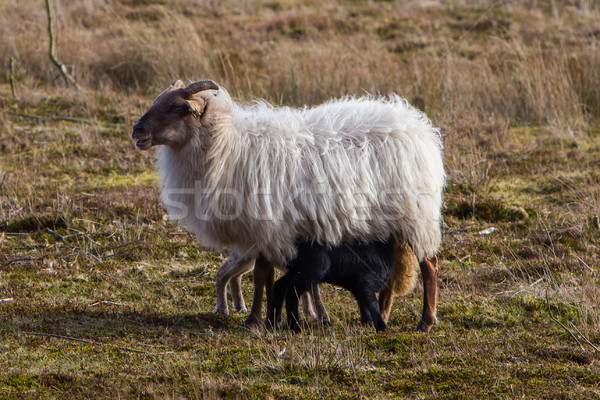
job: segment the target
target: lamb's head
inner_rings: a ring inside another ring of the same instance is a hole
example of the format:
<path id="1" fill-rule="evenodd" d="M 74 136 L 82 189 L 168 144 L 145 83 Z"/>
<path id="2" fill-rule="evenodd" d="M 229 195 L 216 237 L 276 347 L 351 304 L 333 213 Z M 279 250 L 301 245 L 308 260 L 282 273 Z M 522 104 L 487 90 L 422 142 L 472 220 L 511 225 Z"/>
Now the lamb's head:
<path id="1" fill-rule="evenodd" d="M 194 82 L 186 87 L 182 81 L 178 80 L 157 97 L 150 109 L 137 121 L 133 128 L 132 138 L 137 140 L 136 145 L 139 149 L 146 150 L 155 145 L 166 145 L 176 149 L 182 146 L 189 140 L 190 135 L 197 134 L 202 128 L 207 129 L 213 124 L 215 114 L 231 111 L 231 99 L 226 91 L 210 80 Z"/>

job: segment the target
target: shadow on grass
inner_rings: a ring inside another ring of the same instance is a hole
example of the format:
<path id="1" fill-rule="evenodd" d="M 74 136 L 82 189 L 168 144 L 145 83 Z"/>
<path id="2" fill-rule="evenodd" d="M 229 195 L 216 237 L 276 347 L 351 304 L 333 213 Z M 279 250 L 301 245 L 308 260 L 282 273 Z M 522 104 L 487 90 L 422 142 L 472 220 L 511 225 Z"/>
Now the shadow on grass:
<path id="1" fill-rule="evenodd" d="M 77 337 L 83 337 L 91 340 L 109 337 L 115 338 L 133 336 L 140 338 L 152 338 L 170 336 L 186 336 L 211 332 L 234 333 L 238 331 L 244 316 L 234 317 L 224 317 L 211 312 L 203 313 L 187 313 L 169 314 L 153 311 L 96 310 L 89 307 L 77 307 L 55 306 L 42 309 L 12 310 L 11 315 L 0 318 L 0 331 L 9 332 L 30 332 Z"/>

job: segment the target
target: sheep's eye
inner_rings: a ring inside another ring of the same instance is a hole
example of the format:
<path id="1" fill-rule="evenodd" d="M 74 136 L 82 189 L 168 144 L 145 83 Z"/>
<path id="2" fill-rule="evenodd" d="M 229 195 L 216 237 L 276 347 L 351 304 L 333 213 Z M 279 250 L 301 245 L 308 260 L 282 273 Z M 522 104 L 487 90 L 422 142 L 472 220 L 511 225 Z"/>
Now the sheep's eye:
<path id="1" fill-rule="evenodd" d="M 191 109 L 190 105 L 186 103 L 181 103 L 183 104 L 173 104 L 170 108 L 170 112 L 176 114 L 183 116 L 190 113 Z"/>

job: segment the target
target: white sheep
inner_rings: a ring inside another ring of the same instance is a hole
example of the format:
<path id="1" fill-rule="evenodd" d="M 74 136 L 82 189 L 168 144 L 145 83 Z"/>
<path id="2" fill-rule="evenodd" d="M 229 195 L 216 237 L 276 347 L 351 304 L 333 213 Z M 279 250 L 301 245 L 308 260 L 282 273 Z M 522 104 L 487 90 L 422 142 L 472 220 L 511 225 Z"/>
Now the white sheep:
<path id="1" fill-rule="evenodd" d="M 339 244 L 344 240 L 384 240 L 391 234 L 404 238 L 416 255 L 422 271 L 424 288 L 424 310 L 418 329 L 427 332 L 435 322 L 437 279 L 437 251 L 441 243 L 441 217 L 442 193 L 445 182 L 441 136 L 426 116 L 397 95 L 332 100 L 318 107 L 298 109 L 275 107 L 261 100 L 247 106 L 233 102 L 225 89 L 210 81 L 195 82 L 186 87 L 181 81 L 177 81 L 157 98 L 152 106 L 135 125 L 132 134 L 138 148 L 145 150 L 158 144 L 157 163 L 162 185 L 161 198 L 171 217 L 182 220 L 201 242 L 211 247 L 233 251 L 241 265 L 260 255 L 269 262 L 282 264 L 296 254 L 295 240 L 299 237 L 331 245 Z"/>

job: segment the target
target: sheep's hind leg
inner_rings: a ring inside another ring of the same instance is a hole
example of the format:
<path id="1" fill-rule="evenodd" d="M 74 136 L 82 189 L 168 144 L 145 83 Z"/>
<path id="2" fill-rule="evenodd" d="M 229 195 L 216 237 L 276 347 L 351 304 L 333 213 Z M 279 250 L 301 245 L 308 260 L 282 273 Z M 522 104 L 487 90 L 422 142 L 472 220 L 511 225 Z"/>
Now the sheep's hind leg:
<path id="1" fill-rule="evenodd" d="M 267 298 L 268 306 L 270 306 L 274 275 L 274 267 L 272 263 L 260 255 L 256 260 L 254 270 L 254 291 L 253 302 L 250 313 L 243 325 L 243 328 L 248 328 L 259 325 L 261 323 L 261 319 L 263 296 L 263 292 L 266 286 L 267 294 Z"/>
<path id="2" fill-rule="evenodd" d="M 417 327 L 417 330 L 423 332 L 428 332 L 436 322 L 437 283 L 437 267 L 438 261 L 437 256 L 433 256 L 432 258 L 423 260 L 420 264 L 423 282 L 423 290 L 424 294 L 423 301 L 423 312 L 422 317 Z"/>
<path id="3" fill-rule="evenodd" d="M 388 322 L 391 310 L 394 300 L 394 292 L 391 286 L 390 281 L 386 286 L 379 294 L 379 307 L 381 311 L 381 316 L 384 322 Z"/>
<path id="4" fill-rule="evenodd" d="M 235 253 L 230 255 L 217 272 L 216 281 L 216 296 L 217 298 L 216 313 L 227 316 L 228 314 L 228 306 L 226 296 L 226 288 L 232 278 L 240 276 L 252 269 L 253 258 L 244 258 Z M 235 302 L 237 296 L 243 298 L 241 294 L 241 288 L 235 284 L 232 287 L 234 302 Z"/>
<path id="5" fill-rule="evenodd" d="M 394 246 L 394 261 L 386 287 L 379 293 L 379 306 L 382 318 L 386 323 L 388 322 L 395 295 L 405 295 L 409 293 L 413 290 L 416 280 L 416 267 L 418 261 L 409 245 L 404 241 L 402 237 L 397 237 Z"/>

